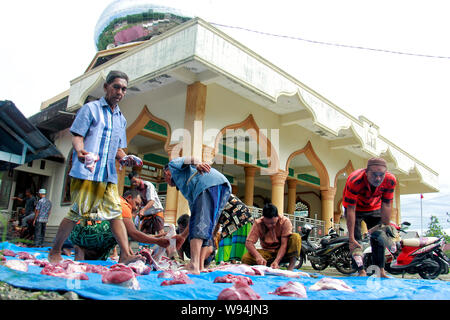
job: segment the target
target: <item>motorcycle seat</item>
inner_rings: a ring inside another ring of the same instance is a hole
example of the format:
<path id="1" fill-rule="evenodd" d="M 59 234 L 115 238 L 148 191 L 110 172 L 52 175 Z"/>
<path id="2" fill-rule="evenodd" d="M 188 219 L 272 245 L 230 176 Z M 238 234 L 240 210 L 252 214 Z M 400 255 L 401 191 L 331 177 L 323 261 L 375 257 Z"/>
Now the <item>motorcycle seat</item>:
<path id="1" fill-rule="evenodd" d="M 326 246 L 324 245 L 335 244 L 333 243 L 348 241 L 348 237 L 336 237 L 338 238 L 326 239 L 322 239 L 320 242 L 321 245 Z"/>
<path id="2" fill-rule="evenodd" d="M 403 239 L 402 242 L 403 246 L 418 247 L 422 247 L 433 243 L 439 240 L 439 238 L 435 237 L 427 237 L 421 238 L 423 237 L 419 238 L 415 238 Z"/>

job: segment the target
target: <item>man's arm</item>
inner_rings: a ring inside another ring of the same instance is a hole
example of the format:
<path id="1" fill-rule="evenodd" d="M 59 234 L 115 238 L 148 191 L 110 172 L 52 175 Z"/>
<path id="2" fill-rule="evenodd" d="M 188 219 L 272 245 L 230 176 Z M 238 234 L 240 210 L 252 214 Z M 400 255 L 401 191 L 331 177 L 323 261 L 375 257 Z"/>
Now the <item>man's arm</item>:
<path id="1" fill-rule="evenodd" d="M 345 210 L 345 215 L 346 219 L 349 238 L 349 246 L 351 251 L 357 247 L 361 247 L 362 248 L 360 244 L 356 241 L 354 235 L 355 225 L 356 207 L 354 206 L 350 206 L 349 204 Z"/>
<path id="2" fill-rule="evenodd" d="M 391 216 L 392 212 L 392 201 L 383 201 L 381 207 L 381 223 L 387 225 L 390 223 Z"/>
<path id="3" fill-rule="evenodd" d="M 86 154 L 88 154 L 89 153 L 85 150 L 84 149 L 84 137 L 77 135 L 74 134 L 72 137 L 72 144 L 75 151 L 77 153 L 78 159 L 80 162 L 84 163 Z"/>
<path id="4" fill-rule="evenodd" d="M 136 228 L 131 218 L 123 218 L 123 221 L 125 225 L 128 236 L 132 238 L 135 242 L 136 241 L 144 243 L 156 244 L 162 247 L 166 248 L 168 247 L 170 243 L 169 239 L 162 238 L 160 237 L 155 237 L 144 233 L 136 229 Z"/>
<path id="5" fill-rule="evenodd" d="M 116 159 L 119 160 L 126 156 L 127 156 L 127 155 L 122 148 L 118 148 L 116 155 Z"/>
<path id="6" fill-rule="evenodd" d="M 272 268 L 277 269 L 279 268 L 279 264 L 281 260 L 284 256 L 286 252 L 287 248 L 288 240 L 289 237 L 282 237 L 281 240 L 281 244 L 276 257 L 272 264 L 271 265 Z"/>
<path id="7" fill-rule="evenodd" d="M 250 255 L 251 255 L 256 259 L 256 263 L 259 265 L 266 265 L 267 263 L 267 262 L 261 255 L 257 250 L 253 242 L 246 240 L 245 244 L 248 251 Z"/>
<path id="8" fill-rule="evenodd" d="M 184 164 L 195 165 L 197 170 L 201 173 L 206 172 L 210 172 L 211 166 L 206 162 L 202 162 L 196 158 L 192 157 L 185 157 L 184 160 Z"/>

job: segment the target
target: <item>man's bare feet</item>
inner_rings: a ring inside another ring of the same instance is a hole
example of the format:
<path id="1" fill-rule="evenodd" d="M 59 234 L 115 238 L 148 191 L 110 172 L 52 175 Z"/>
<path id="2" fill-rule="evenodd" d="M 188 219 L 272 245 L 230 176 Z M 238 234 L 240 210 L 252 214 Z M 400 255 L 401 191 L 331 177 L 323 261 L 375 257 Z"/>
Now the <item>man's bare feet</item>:
<path id="1" fill-rule="evenodd" d="M 365 270 L 364 269 L 360 271 L 359 272 L 358 276 L 363 277 L 367 276 L 367 274 Z"/>
<path id="2" fill-rule="evenodd" d="M 143 256 L 138 254 L 139 255 L 120 255 L 119 261 L 118 262 L 126 265 L 130 263 L 135 262 L 140 260 L 145 261 Z"/>
<path id="3" fill-rule="evenodd" d="M 200 274 L 200 270 L 193 265 L 194 264 L 188 263 L 188 264 L 184 266 L 184 270 L 187 270 L 189 275 L 190 274 L 198 275 Z"/>
<path id="4" fill-rule="evenodd" d="M 51 250 L 48 255 L 48 261 L 53 264 L 56 264 L 63 260 L 62 255 L 61 257 L 61 252 L 54 252 Z"/>

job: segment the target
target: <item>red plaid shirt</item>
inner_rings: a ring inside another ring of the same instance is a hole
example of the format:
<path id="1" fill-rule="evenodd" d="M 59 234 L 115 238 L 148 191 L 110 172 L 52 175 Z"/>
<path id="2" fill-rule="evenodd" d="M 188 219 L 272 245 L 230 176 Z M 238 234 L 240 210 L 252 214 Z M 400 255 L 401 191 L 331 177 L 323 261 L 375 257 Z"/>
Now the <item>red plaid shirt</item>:
<path id="1" fill-rule="evenodd" d="M 382 202 L 388 203 L 393 199 L 396 183 L 396 179 L 394 175 L 388 172 L 387 171 L 383 181 L 380 186 L 377 187 L 374 192 L 371 191 L 371 187 L 368 181 L 365 169 L 358 169 L 349 175 L 343 193 L 343 205 L 346 209 L 349 206 L 356 206 L 356 211 L 362 211 L 367 212 L 369 211 L 380 210 Z"/>

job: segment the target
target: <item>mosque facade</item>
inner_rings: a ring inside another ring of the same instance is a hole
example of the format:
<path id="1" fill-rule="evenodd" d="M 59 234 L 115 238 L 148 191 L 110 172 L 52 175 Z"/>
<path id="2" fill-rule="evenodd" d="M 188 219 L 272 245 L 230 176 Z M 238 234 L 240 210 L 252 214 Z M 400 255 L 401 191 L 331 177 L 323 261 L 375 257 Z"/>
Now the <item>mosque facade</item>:
<path id="1" fill-rule="evenodd" d="M 177 189 L 164 184 L 161 168 L 170 160 L 179 156 L 192 156 L 209 162 L 229 179 L 234 193 L 256 212 L 269 200 L 294 220 L 319 222 L 323 230 L 342 220 L 342 193 L 347 176 L 356 169 L 365 167 L 369 158 L 376 156 L 386 159 L 389 171 L 399 180 L 395 192 L 392 221 L 401 222 L 400 195 L 433 192 L 438 192 L 438 174 L 420 161 L 380 134 L 379 126 L 363 116 L 356 118 L 289 74 L 289 70 L 282 70 L 245 46 L 200 18 L 191 16 L 177 9 L 153 6 L 146 1 L 114 1 L 104 12 L 98 21 L 94 37 L 99 50 L 84 73 L 72 80 L 68 90 L 44 102 L 40 114 L 49 113 L 52 108 L 60 111 L 53 121 L 62 125 L 47 129 L 59 151 L 65 156 L 65 164 L 50 162 L 47 168 L 47 186 L 53 207 L 48 225 L 58 226 L 70 207 L 69 178 L 72 151 L 70 121 L 85 102 L 102 97 L 105 78 L 110 70 L 121 70 L 129 75 L 128 95 L 119 103 L 121 110 L 127 120 L 128 151 L 144 159 L 144 168 L 137 168 L 144 178 L 154 183 L 165 204 L 165 222 L 174 223 L 179 215 L 190 212 L 187 202 Z M 119 171 L 119 193 L 130 187 L 127 175 L 131 168 Z M 14 170 L 39 174 L 38 163 L 30 166 L 24 165 Z M 44 127 L 45 120 L 36 120 L 36 126 Z M 104 30 L 114 31 L 107 36 Z"/>

